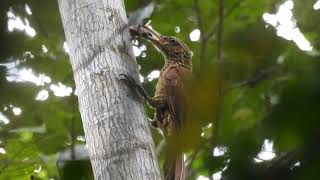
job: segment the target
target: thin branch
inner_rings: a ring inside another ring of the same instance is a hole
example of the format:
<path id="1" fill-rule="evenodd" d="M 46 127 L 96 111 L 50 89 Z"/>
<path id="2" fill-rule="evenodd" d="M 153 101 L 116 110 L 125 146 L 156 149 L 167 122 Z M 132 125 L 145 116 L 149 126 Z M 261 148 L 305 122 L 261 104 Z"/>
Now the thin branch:
<path id="1" fill-rule="evenodd" d="M 204 40 L 207 41 L 213 36 L 217 29 L 218 24 L 218 20 L 216 20 L 213 24 L 213 25 L 208 32 L 208 34 L 207 32 L 204 36 Z M 236 9 L 241 5 L 243 1 L 246 1 L 244 0 L 237 0 L 231 7 L 229 10 L 224 13 L 224 18 L 226 18 L 233 13 L 235 9 Z"/>
<path id="2" fill-rule="evenodd" d="M 219 22 L 217 19 L 214 23 L 214 24 L 210 30 L 206 33 L 205 34 L 204 28 L 204 24 L 200 8 L 199 4 L 199 0 L 193 0 L 193 8 L 194 10 L 198 28 L 202 34 L 200 37 L 200 55 L 199 59 L 200 63 L 200 69 L 204 66 L 206 58 L 206 51 L 208 42 L 213 35 L 216 31 L 218 26 L 219 26 Z M 239 0 L 235 2 L 227 12 L 223 13 L 223 18 L 225 18 L 229 16 L 237 7 L 239 7 L 244 0 Z"/>
<path id="3" fill-rule="evenodd" d="M 267 79 L 270 75 L 276 71 L 276 67 L 272 67 L 268 69 L 261 70 L 257 72 L 251 77 L 248 79 L 241 82 L 237 83 L 226 89 L 225 88 L 225 92 L 238 88 L 240 88 L 246 86 L 252 87 L 259 83 L 261 81 Z"/>
<path id="4" fill-rule="evenodd" d="M 228 17 L 233 11 L 241 5 L 243 1 L 246 1 L 244 0 L 237 0 L 231 7 L 228 11 L 225 12 L 224 17 Z"/>
<path id="5" fill-rule="evenodd" d="M 194 8 L 197 24 L 197 26 L 201 33 L 204 34 L 204 28 L 203 21 L 199 4 L 199 0 L 193 0 L 193 10 Z M 204 67 L 205 61 L 205 56 L 206 52 L 207 42 L 202 34 L 200 37 L 200 59 L 199 57 L 200 63 L 200 68 Z"/>
<path id="6" fill-rule="evenodd" d="M 218 61 L 222 61 L 221 57 L 222 39 L 223 34 L 224 18 L 224 0 L 219 0 L 219 20 L 218 24 L 217 39 L 217 56 L 216 56 Z"/>
<path id="7" fill-rule="evenodd" d="M 215 148 L 218 143 L 218 140 L 220 125 L 222 111 L 223 101 L 223 78 L 225 69 L 224 65 L 224 61 L 222 58 L 222 40 L 223 36 L 224 16 L 224 0 L 219 0 L 219 18 L 217 36 L 217 53 L 216 58 L 220 66 L 218 69 L 219 74 L 218 83 L 218 93 L 217 97 L 218 103 L 218 107 L 216 113 L 215 125 L 213 129 L 213 148 Z"/>
<path id="8" fill-rule="evenodd" d="M 193 7 L 195 12 L 197 23 L 197 25 L 200 31 L 203 30 L 203 21 L 200 8 L 199 4 L 199 0 L 193 0 Z"/>

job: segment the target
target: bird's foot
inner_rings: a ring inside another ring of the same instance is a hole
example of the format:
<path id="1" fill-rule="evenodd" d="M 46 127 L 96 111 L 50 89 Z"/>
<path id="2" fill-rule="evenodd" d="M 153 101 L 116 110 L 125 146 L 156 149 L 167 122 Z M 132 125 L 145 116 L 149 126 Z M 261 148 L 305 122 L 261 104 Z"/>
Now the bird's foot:
<path id="1" fill-rule="evenodd" d="M 120 74 L 120 81 L 124 82 L 128 87 L 132 88 L 133 89 L 138 87 L 136 86 L 140 86 L 138 84 L 132 77 L 125 74 Z"/>
<path id="2" fill-rule="evenodd" d="M 124 82 L 129 88 L 135 91 L 139 91 L 137 92 L 145 98 L 147 98 L 147 95 L 143 87 L 135 81 L 132 77 L 125 74 L 120 74 L 120 81 Z"/>

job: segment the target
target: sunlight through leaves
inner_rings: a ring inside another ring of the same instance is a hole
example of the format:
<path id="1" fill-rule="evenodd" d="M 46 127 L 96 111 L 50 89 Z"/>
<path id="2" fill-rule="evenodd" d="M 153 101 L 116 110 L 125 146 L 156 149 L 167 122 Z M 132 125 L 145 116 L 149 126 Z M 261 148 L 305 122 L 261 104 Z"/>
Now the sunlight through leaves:
<path id="1" fill-rule="evenodd" d="M 313 48 L 310 43 L 304 36 L 301 32 L 299 28 L 297 27 L 297 23 L 293 16 L 292 11 L 294 4 L 292 0 L 289 0 L 280 5 L 276 14 L 264 13 L 263 15 L 263 19 L 266 23 L 271 25 L 276 28 L 278 36 L 284 38 L 284 39 L 294 41 L 299 48 L 304 51 L 311 51 Z"/>

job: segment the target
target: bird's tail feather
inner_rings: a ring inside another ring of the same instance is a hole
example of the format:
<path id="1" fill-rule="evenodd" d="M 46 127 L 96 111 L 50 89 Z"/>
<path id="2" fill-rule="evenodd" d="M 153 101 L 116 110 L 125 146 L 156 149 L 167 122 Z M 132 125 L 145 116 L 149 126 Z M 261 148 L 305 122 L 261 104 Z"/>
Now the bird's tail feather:
<path id="1" fill-rule="evenodd" d="M 164 172 L 164 179 L 167 180 L 184 180 L 184 167 L 183 154 L 181 153 L 171 158 L 167 158 L 165 161 L 163 170 Z"/>

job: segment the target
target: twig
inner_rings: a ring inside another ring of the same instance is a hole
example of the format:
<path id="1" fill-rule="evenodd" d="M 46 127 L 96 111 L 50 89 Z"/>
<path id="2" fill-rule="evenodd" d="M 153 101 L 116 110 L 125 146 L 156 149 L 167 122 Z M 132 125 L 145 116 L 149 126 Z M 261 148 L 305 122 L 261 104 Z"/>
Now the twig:
<path id="1" fill-rule="evenodd" d="M 218 103 L 218 105 L 216 113 L 215 125 L 213 129 L 213 149 L 215 148 L 218 143 L 218 139 L 220 126 L 221 114 L 222 114 L 223 98 L 223 78 L 225 69 L 224 64 L 224 62 L 221 55 L 222 53 L 222 40 L 223 36 L 224 16 L 224 0 L 219 0 L 219 19 L 217 35 L 217 53 L 216 58 L 217 60 L 219 65 L 221 65 L 218 70 L 220 76 L 218 79 L 218 88 L 219 88 L 217 97 Z"/>
<path id="2" fill-rule="evenodd" d="M 225 12 L 224 17 L 228 17 L 233 11 L 241 5 L 244 0 L 239 0 L 235 2 L 228 11 Z"/>
<path id="3" fill-rule="evenodd" d="M 210 41 L 208 40 L 213 36 L 217 29 L 218 24 L 218 20 L 216 20 L 213 24 L 213 25 L 208 32 L 208 34 L 207 32 L 204 36 L 204 40 L 206 41 Z M 234 12 L 234 10 L 240 6 L 244 0 L 239 0 L 237 1 L 233 4 L 229 10 L 224 13 L 224 18 L 226 18 Z"/>
<path id="4" fill-rule="evenodd" d="M 248 79 L 241 82 L 237 83 L 226 89 L 225 88 L 225 92 L 238 88 L 245 87 L 243 86 L 248 86 L 252 87 L 259 83 L 259 82 L 268 78 L 272 73 L 276 71 L 276 67 L 272 67 L 268 69 L 261 70 L 257 72 L 251 77 Z"/>
<path id="5" fill-rule="evenodd" d="M 199 5 L 199 0 L 193 0 L 193 7 L 195 12 L 197 23 L 197 25 L 200 31 L 204 30 L 203 29 L 203 21 L 200 8 Z"/>
<path id="6" fill-rule="evenodd" d="M 221 57 L 222 39 L 223 34 L 224 18 L 224 0 L 219 0 L 219 20 L 218 24 L 217 39 L 217 59 L 218 61 L 222 61 Z"/>
<path id="7" fill-rule="evenodd" d="M 195 12 L 197 23 L 198 28 L 202 34 L 204 34 L 204 28 L 203 21 L 199 4 L 199 0 L 193 0 L 193 8 Z M 200 59 L 199 57 L 200 65 L 200 70 L 203 66 L 204 67 L 205 62 L 205 58 L 207 43 L 204 36 L 202 35 L 200 37 Z"/>

